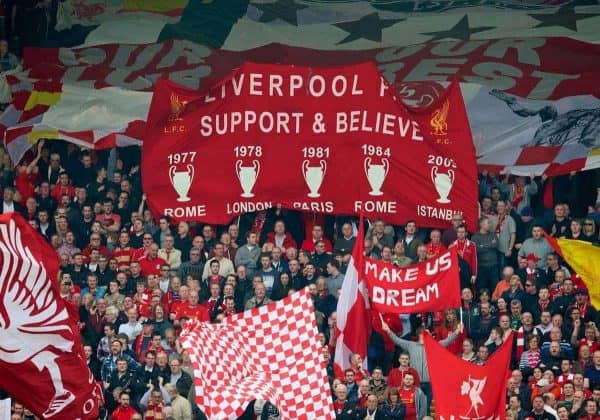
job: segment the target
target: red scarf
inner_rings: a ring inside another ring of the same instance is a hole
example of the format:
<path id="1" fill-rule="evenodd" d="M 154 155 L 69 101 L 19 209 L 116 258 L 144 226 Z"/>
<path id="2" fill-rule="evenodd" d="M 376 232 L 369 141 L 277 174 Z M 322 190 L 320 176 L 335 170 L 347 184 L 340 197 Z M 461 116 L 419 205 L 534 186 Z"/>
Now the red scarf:
<path id="1" fill-rule="evenodd" d="M 503 214 L 504 215 L 499 215 L 497 224 L 496 225 L 496 230 L 495 232 L 498 236 L 500 234 L 502 229 L 502 225 L 506 216 Z"/>
<path id="2" fill-rule="evenodd" d="M 553 192 L 553 180 L 552 178 L 548 178 L 546 183 L 544 187 L 543 200 L 543 204 L 544 208 L 548 209 L 552 208 L 554 203 Z"/>
<path id="3" fill-rule="evenodd" d="M 513 191 L 513 197 L 512 206 L 513 208 L 517 208 L 518 206 L 524 198 L 524 186 L 518 185 L 519 184 L 514 184 Z"/>

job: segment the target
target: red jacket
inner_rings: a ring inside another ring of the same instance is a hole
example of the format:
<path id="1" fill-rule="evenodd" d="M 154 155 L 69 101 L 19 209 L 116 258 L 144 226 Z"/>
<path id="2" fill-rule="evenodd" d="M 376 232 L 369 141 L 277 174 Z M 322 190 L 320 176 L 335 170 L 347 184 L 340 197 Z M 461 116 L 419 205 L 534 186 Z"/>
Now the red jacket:
<path id="1" fill-rule="evenodd" d="M 297 248 L 297 244 L 293 238 L 292 238 L 291 234 L 286 232 L 285 235 L 282 246 L 284 247 L 282 248 L 288 248 L 290 247 Z M 268 242 L 272 243 L 276 245 L 275 232 L 269 232 L 266 237 L 266 242 Z"/>
<path id="2" fill-rule="evenodd" d="M 176 321 L 182 318 L 195 319 L 199 321 L 210 321 L 209 310 L 204 306 L 198 303 L 195 307 L 190 307 L 189 302 L 187 302 L 178 307 L 176 314 Z"/>
<path id="3" fill-rule="evenodd" d="M 39 175 L 36 173 L 27 174 L 24 170 L 16 178 L 15 183 L 16 187 L 20 194 L 21 199 L 20 202 L 21 204 L 25 205 L 27 199 L 31 197 L 35 197 L 35 187 L 39 180 Z"/>
<path id="4" fill-rule="evenodd" d="M 305 239 L 302 244 L 301 249 L 301 250 L 306 251 L 308 251 L 312 253 L 315 252 L 315 241 L 311 238 L 309 239 Z M 334 250 L 330 241 L 324 237 L 322 237 L 322 241 L 324 242 L 325 246 L 325 250 L 330 253 Z"/>
<path id="5" fill-rule="evenodd" d="M 409 373 L 413 375 L 414 379 L 414 384 L 416 387 L 420 387 L 420 378 L 418 373 L 414 368 L 410 367 L 404 371 L 399 368 L 395 368 L 390 371 L 387 380 L 387 384 L 388 388 L 391 387 L 395 387 L 399 388 L 403 386 L 403 380 L 405 375 Z"/>
<path id="6" fill-rule="evenodd" d="M 111 420 L 130 420 L 133 415 L 138 414 L 138 412 L 130 406 L 126 407 L 128 408 L 123 408 L 123 407 L 119 405 L 114 411 L 111 417 Z"/>
<path id="7" fill-rule="evenodd" d="M 471 268 L 473 277 L 477 275 L 477 251 L 475 243 L 466 238 L 462 243 L 457 239 L 448 247 L 450 248 L 455 247 L 457 250 L 459 255 L 464 261 L 468 263 Z"/>
<path id="8" fill-rule="evenodd" d="M 75 196 L 75 188 L 71 185 L 63 186 L 59 184 L 53 187 L 51 191 L 51 196 L 55 198 L 56 199 L 59 204 L 60 204 L 62 195 L 68 195 L 71 201 Z"/>
<path id="9" fill-rule="evenodd" d="M 165 260 L 159 257 L 153 258 L 155 259 L 150 259 L 147 255 L 138 260 L 140 264 L 142 274 L 147 277 L 149 274 L 160 275 L 160 266 L 167 263 Z"/>
<path id="10" fill-rule="evenodd" d="M 104 256 L 108 259 L 111 257 L 111 253 L 109 249 L 108 248 L 104 246 L 100 246 L 98 249 L 99 253 Z M 91 256 L 92 247 L 88 245 L 87 247 L 83 249 L 82 254 L 84 257 L 85 262 L 89 262 L 90 254 Z"/>

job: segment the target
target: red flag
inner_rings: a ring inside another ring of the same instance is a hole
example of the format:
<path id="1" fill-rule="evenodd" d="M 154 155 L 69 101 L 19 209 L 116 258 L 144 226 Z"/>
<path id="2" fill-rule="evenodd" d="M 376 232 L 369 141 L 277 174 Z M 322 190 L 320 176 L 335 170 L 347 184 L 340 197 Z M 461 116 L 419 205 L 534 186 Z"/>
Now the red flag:
<path id="1" fill-rule="evenodd" d="M 443 347 L 427 333 L 424 337 L 425 350 L 428 364 L 435 403 L 436 418 L 443 420 L 456 419 L 487 419 L 504 420 L 506 394 L 505 390 L 506 378 L 510 362 L 513 338 L 513 334 L 493 353 L 484 366 L 480 366 L 462 360 Z"/>
<path id="2" fill-rule="evenodd" d="M 282 419 L 334 419 L 335 415 L 326 371 L 317 339 L 318 332 L 314 315 L 314 305 L 309 290 L 305 288 L 280 301 L 226 318 L 222 324 L 213 324 L 191 321 L 185 324 L 181 340 L 193 364 L 195 376 L 196 401 L 209 418 L 234 419 L 241 415 L 250 401 L 257 399 L 269 401 L 278 407 Z"/>
<path id="3" fill-rule="evenodd" d="M 363 218 L 361 214 L 358 232 L 352 256 L 345 275 L 337 308 L 337 335 L 334 362 L 337 377 L 346 369 L 350 367 L 349 356 L 353 353 L 357 353 L 362 357 L 364 366 L 366 369 L 367 349 L 371 326 L 368 296 L 364 279 L 364 237 Z"/>
<path id="4" fill-rule="evenodd" d="M 460 286 L 458 260 L 456 249 L 452 248 L 439 256 L 428 260 L 424 262 L 401 268 L 394 265 L 370 258 L 365 258 L 365 278 L 368 285 L 369 293 L 373 307 L 382 312 L 395 313 L 415 313 L 439 311 L 460 306 Z"/>
<path id="5" fill-rule="evenodd" d="M 60 296 L 56 277 L 59 265 L 56 253 L 42 237 L 17 213 L 0 214 L 0 387 L 31 410 L 37 417 L 48 419 L 95 419 L 98 415 L 98 399 L 101 398 L 92 374 L 86 364 L 75 319 L 70 316 L 69 304 Z"/>

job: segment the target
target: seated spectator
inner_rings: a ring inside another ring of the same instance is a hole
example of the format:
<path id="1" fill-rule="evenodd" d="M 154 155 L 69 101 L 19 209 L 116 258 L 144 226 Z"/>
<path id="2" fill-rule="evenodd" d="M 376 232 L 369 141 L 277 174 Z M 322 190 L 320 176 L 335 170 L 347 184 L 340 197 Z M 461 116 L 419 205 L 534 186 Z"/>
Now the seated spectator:
<path id="1" fill-rule="evenodd" d="M 341 232 L 342 234 L 338 236 L 337 240 L 335 242 L 334 250 L 336 253 L 347 254 L 351 254 L 353 250 L 356 239 L 353 230 L 352 223 L 347 222 L 342 225 Z"/>

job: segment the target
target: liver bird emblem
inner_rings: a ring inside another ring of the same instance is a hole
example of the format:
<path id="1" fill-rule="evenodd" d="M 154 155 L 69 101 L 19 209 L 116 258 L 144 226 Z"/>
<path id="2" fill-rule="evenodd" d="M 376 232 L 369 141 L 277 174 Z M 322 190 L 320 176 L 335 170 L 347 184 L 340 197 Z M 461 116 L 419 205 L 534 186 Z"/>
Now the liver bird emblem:
<path id="1" fill-rule="evenodd" d="M 464 416 L 460 416 L 461 419 L 481 419 L 478 410 L 478 405 L 484 405 L 481 395 L 485 387 L 487 376 L 482 379 L 472 379 L 469 374 L 468 381 L 463 381 L 461 388 L 461 395 L 468 395 L 471 402 L 471 406 L 468 412 Z M 473 413 L 476 417 L 472 417 Z"/>
<path id="2" fill-rule="evenodd" d="M 449 102 L 447 99 L 442 106 L 442 107 L 434 111 L 431 118 L 430 123 L 434 135 L 447 135 L 447 119 L 449 111 Z"/>
<path id="3" fill-rule="evenodd" d="M 76 398 L 72 392 L 64 388 L 60 369 L 56 361 L 62 352 L 72 352 L 74 345 L 73 332 L 66 322 L 69 316 L 66 307 L 60 308 L 55 298 L 51 282 L 48 278 L 45 268 L 32 254 L 29 247 L 23 245 L 20 230 L 12 218 L 9 223 L 0 225 L 0 359 L 7 363 L 17 365 L 31 361 L 41 373 L 46 369 L 54 388 L 55 393 L 43 417 L 49 418 L 58 414 Z"/>
<path id="4" fill-rule="evenodd" d="M 182 120 L 181 115 L 185 109 L 188 102 L 184 100 L 180 100 L 178 96 L 173 92 L 170 97 L 170 111 L 169 120 L 170 122 Z"/>

